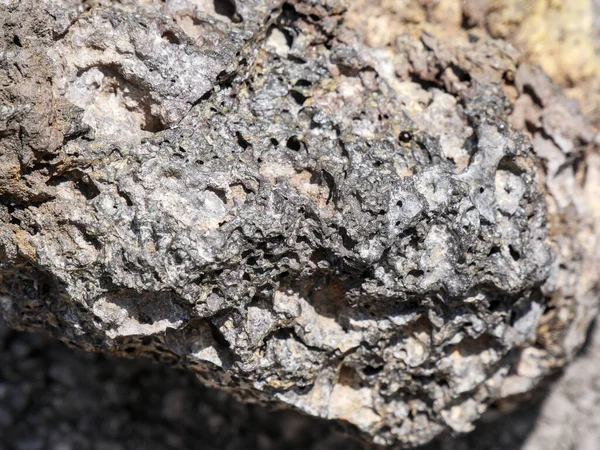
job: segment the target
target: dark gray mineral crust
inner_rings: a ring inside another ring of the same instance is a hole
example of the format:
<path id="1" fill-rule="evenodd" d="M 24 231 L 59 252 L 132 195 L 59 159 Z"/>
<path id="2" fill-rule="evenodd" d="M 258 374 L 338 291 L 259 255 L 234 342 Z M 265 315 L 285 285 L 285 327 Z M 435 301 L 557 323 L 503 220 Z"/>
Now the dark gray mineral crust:
<path id="1" fill-rule="evenodd" d="M 0 0 L 0 310 L 14 328 L 46 330 L 77 347 L 116 354 L 144 355 L 194 371 L 207 385 L 226 389 L 246 401 L 285 403 L 314 416 L 349 422 L 376 443 L 410 446 L 426 443 L 444 431 L 468 432 L 490 404 L 514 401 L 567 363 L 581 346 L 597 308 L 600 268 L 600 162 L 597 139 L 576 108 L 537 68 L 519 63 L 519 53 L 505 42 L 466 32 L 450 40 L 428 32 L 399 38 L 394 48 L 370 49 L 344 25 L 344 5 L 336 0 L 287 1 L 179 0 L 154 1 Z"/>

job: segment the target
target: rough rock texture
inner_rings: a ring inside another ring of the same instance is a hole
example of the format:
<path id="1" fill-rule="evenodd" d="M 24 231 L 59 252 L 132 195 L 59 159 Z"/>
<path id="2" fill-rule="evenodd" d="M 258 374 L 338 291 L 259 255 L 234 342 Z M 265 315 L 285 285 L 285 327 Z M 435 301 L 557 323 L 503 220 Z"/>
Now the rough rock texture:
<path id="1" fill-rule="evenodd" d="M 104 2 L 1 0 L 0 11 L 2 52 L 0 62 L 0 277 L 0 308 L 14 328 L 43 328 L 78 347 L 134 356 L 147 354 L 162 362 L 189 367 L 208 385 L 226 388 L 245 400 L 288 404 L 315 416 L 349 422 L 378 443 L 423 444 L 444 431 L 467 432 L 489 406 L 528 392 L 574 356 L 596 311 L 599 284 L 600 164 L 594 133 L 578 110 L 540 70 L 519 62 L 519 53 L 509 44 L 469 32 L 447 37 L 428 31 L 398 36 L 392 49 L 370 48 L 344 25 L 344 6 L 335 2 L 222 1 Z"/>

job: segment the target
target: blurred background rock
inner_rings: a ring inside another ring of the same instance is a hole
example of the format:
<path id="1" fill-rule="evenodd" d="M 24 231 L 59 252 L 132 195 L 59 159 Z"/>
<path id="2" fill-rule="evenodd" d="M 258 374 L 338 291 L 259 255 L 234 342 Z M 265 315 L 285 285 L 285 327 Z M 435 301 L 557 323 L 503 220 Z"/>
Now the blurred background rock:
<path id="1" fill-rule="evenodd" d="M 378 48 L 393 47 L 396 38 L 403 34 L 418 36 L 421 31 L 434 31 L 437 36 L 451 36 L 465 29 L 487 33 L 493 37 L 509 41 L 522 52 L 524 60 L 540 65 L 571 97 L 580 101 L 583 110 L 597 129 L 600 123 L 600 0 L 355 0 L 349 3 L 349 10 L 346 16 L 348 25 L 358 31 L 367 45 Z"/>

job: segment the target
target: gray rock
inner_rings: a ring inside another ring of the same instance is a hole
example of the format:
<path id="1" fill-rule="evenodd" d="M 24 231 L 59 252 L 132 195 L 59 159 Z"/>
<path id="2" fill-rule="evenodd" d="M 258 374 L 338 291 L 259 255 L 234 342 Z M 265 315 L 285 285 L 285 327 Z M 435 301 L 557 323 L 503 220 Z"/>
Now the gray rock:
<path id="1" fill-rule="evenodd" d="M 319 417 L 350 422 L 376 443 L 414 445 L 427 442 L 444 431 L 467 432 L 491 403 L 525 394 L 574 356 L 597 309 L 599 255 L 598 156 L 593 132 L 576 109 L 538 70 L 518 63 L 518 53 L 505 42 L 465 36 L 450 40 L 424 33 L 419 40 L 407 37 L 388 53 L 366 48 L 343 24 L 343 7 L 334 0 L 316 2 L 244 1 L 93 2 L 13 0 L 1 3 L 0 106 L 0 309 L 13 327 L 46 330 L 83 349 L 144 356 L 192 369 L 206 384 L 227 389 L 246 401 L 279 402 Z M 52 375 L 68 384 L 70 375 L 56 367 Z M 164 415 L 180 414 L 164 404 Z"/>

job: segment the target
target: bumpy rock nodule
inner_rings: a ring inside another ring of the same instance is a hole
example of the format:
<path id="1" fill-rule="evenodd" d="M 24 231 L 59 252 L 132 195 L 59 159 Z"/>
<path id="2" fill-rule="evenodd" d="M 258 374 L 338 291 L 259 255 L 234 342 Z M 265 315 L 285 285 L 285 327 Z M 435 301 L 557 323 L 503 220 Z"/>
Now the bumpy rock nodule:
<path id="1" fill-rule="evenodd" d="M 0 3 L 2 50 L 0 62 L 0 257 L 0 309 L 14 327 L 43 328 L 76 346 L 118 354 L 144 355 L 192 369 L 209 385 L 224 388 L 249 401 L 285 403 L 320 417 L 350 422 L 377 443 L 421 444 L 447 430 L 467 432 L 491 403 L 525 393 L 574 356 L 598 307 L 598 157 L 592 132 L 573 105 L 539 71 L 519 62 L 514 47 L 467 32 L 446 41 L 428 32 L 398 38 L 394 49 L 369 49 L 343 23 L 344 8 L 335 1 L 307 2 L 202 0 L 97 2 L 6 0 Z"/>

